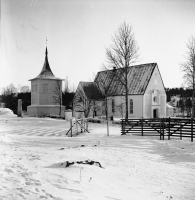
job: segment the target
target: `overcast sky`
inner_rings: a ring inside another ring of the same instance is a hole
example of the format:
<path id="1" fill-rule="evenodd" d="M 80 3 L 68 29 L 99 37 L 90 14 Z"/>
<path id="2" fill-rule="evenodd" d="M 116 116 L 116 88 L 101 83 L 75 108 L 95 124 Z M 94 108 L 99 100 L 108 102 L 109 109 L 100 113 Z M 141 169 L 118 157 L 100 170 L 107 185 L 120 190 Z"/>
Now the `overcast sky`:
<path id="1" fill-rule="evenodd" d="M 36 77 L 40 72 L 44 63 L 46 43 L 46 36 L 48 39 L 48 57 L 51 69 L 56 77 L 64 78 L 68 77 L 70 84 L 76 87 L 80 81 L 88 81 L 93 78 L 94 74 L 101 70 L 103 62 L 105 64 L 105 48 L 111 44 L 111 37 L 117 30 L 120 25 L 125 21 L 132 26 L 140 51 L 140 62 L 136 64 L 157 62 L 160 70 L 165 87 L 180 87 L 183 82 L 180 64 L 185 58 L 186 44 L 190 36 L 195 34 L 195 0 L 89 0 L 1 0 L 1 17 L 0 82 L 0 88 L 4 87 L 12 83 L 16 86 L 30 85 L 29 79 Z"/>

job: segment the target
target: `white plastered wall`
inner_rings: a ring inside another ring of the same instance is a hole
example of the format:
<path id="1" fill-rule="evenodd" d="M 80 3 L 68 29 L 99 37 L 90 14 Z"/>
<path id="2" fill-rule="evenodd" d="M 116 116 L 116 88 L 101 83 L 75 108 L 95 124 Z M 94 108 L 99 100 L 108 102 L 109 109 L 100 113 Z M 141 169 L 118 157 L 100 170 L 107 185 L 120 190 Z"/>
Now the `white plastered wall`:
<path id="1" fill-rule="evenodd" d="M 143 108 L 144 108 L 143 113 L 143 117 L 148 118 L 153 118 L 153 110 L 156 109 L 158 110 L 158 117 L 166 117 L 166 95 L 162 80 L 158 67 L 155 67 L 154 71 L 148 85 L 144 95 L 144 99 Z M 157 102 L 154 102 L 154 96 L 157 96 Z"/>
<path id="2" fill-rule="evenodd" d="M 55 105 L 53 97 L 55 96 L 55 91 L 54 93 L 56 82 L 56 80 L 54 79 L 36 79 L 31 81 L 31 106 L 28 106 L 27 109 L 27 114 L 30 116 L 43 116 L 49 114 L 58 115 L 59 113 L 59 105 Z M 48 91 L 46 92 L 43 91 L 43 84 L 49 85 L 48 86 Z M 63 107 L 62 105 L 61 110 L 62 108 L 61 115 L 64 116 L 64 106 Z M 34 84 L 34 90 L 32 91 L 33 86 Z M 61 86 L 62 86 L 62 81 L 60 82 Z M 36 84 L 37 86 L 37 91 L 36 88 Z"/>

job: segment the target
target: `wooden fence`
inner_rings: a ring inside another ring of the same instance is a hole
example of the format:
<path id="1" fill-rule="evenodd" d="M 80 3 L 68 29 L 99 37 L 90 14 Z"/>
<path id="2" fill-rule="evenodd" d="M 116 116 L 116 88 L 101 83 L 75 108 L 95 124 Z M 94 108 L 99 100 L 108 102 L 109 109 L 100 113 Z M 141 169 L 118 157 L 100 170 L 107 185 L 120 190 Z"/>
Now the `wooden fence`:
<path id="1" fill-rule="evenodd" d="M 88 132 L 89 134 L 88 127 L 88 119 L 84 119 L 84 118 L 82 119 L 71 119 L 70 122 L 70 128 L 66 134 L 67 135 L 71 137 L 74 135 L 78 134 L 79 133 Z"/>
<path id="2" fill-rule="evenodd" d="M 192 142 L 195 137 L 195 119 L 183 118 L 136 118 L 132 118 L 127 121 L 124 119 L 121 120 L 121 131 L 122 135 L 130 133 L 131 134 L 135 134 L 143 136 L 159 136 L 161 140 L 162 139 L 164 140 L 165 136 L 167 136 L 169 140 L 172 137 L 178 137 L 182 140 L 182 137 L 190 137 Z"/>

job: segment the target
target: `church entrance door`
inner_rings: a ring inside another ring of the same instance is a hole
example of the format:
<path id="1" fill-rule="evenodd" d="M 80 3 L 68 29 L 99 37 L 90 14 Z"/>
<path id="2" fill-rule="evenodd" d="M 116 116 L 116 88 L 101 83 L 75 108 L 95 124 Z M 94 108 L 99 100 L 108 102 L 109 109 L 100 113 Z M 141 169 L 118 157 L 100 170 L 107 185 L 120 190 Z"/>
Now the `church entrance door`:
<path id="1" fill-rule="evenodd" d="M 153 112 L 153 118 L 158 118 L 158 109 L 154 109 Z"/>

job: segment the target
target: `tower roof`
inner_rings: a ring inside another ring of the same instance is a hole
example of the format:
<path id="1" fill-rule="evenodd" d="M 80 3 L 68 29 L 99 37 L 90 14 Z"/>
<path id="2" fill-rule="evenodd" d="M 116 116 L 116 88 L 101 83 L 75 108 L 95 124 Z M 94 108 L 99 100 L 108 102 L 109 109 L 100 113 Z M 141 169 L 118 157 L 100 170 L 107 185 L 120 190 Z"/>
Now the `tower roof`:
<path id="1" fill-rule="evenodd" d="M 54 75 L 50 67 L 48 60 L 48 52 L 47 47 L 46 45 L 45 58 L 45 59 L 43 67 L 40 73 L 37 77 L 34 78 L 29 80 L 30 81 L 34 80 L 35 79 L 54 79 L 63 80 L 65 79 L 61 79 L 55 76 Z"/>
<path id="2" fill-rule="evenodd" d="M 43 67 L 40 73 L 37 78 L 40 77 L 54 77 L 54 75 L 52 71 L 51 70 L 48 60 L 48 55 L 47 46 L 46 48 L 45 55 L 45 59 Z"/>

